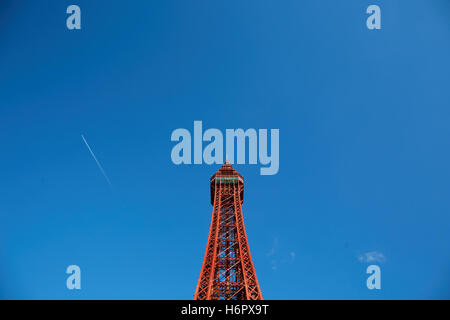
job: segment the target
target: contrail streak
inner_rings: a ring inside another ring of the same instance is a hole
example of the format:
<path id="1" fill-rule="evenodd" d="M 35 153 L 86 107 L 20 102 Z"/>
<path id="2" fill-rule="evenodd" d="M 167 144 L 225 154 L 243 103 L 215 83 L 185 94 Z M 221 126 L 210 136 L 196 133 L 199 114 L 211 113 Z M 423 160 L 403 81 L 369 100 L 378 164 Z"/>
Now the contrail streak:
<path id="1" fill-rule="evenodd" d="M 112 185 L 107 175 L 99 161 L 97 159 L 95 155 L 83 135 L 81 135 L 82 138 L 84 142 L 98 166 L 108 183 L 112 188 Z"/>

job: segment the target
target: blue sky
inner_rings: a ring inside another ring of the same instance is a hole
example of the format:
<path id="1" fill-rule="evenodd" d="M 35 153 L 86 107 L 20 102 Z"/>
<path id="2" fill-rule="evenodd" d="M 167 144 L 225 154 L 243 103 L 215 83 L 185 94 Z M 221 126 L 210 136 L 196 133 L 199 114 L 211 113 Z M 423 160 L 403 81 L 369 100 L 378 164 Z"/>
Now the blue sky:
<path id="1" fill-rule="evenodd" d="M 264 299 L 409 299 L 450 298 L 450 139 L 450 58 L 450 4 L 447 0 L 375 1 L 84 1 L 0 1 L 0 298 L 13 299 L 192 299 L 199 274 L 210 224 L 209 178 L 220 166 L 172 164 L 170 133 L 177 128 L 193 129 L 193 120 L 202 120 L 204 128 L 280 128 L 280 172 L 273 176 L 260 176 L 259 165 L 235 165 L 245 179 L 244 216 L 252 255 Z M 378 257 L 382 275 L 382 290 L 366 289 L 367 257 Z M 82 31 L 69 31 L 66 27 L 66 6 L 77 3 L 82 9 Z M 382 9 L 382 30 L 370 31 L 365 27 L 366 7 L 377 3 Z M 74 263 L 82 269 L 82 290 L 67 291 L 65 268 Z M 84 135 L 112 182 L 110 187 L 80 137 Z"/>

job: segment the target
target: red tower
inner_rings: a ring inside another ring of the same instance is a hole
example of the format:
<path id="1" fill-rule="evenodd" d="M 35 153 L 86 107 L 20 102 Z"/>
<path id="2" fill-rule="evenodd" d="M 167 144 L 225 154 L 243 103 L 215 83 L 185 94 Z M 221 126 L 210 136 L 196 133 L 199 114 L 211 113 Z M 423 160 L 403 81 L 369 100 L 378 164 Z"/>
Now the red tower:
<path id="1" fill-rule="evenodd" d="M 262 296 L 253 264 L 247 239 L 241 207 L 243 200 L 244 181 L 242 176 L 227 162 L 210 178 L 211 194 L 211 204 L 213 205 L 212 218 L 204 260 L 193 300 L 262 300 Z"/>

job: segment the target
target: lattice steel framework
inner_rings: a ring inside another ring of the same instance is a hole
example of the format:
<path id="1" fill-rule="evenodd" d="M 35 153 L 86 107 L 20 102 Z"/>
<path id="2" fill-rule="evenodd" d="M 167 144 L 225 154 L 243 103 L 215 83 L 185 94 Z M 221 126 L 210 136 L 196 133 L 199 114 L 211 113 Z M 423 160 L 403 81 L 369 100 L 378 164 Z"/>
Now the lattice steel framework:
<path id="1" fill-rule="evenodd" d="M 194 296 L 194 300 L 262 300 L 262 296 L 253 264 L 248 243 L 243 219 L 242 210 L 244 184 L 242 176 L 227 162 L 210 178 L 211 192 L 211 201 L 213 208 L 210 230 L 202 268 Z"/>

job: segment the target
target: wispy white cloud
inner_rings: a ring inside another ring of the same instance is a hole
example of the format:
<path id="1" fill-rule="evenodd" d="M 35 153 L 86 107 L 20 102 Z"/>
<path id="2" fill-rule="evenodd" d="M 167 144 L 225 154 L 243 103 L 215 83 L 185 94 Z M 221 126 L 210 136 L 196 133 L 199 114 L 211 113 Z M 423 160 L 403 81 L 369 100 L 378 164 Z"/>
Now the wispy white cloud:
<path id="1" fill-rule="evenodd" d="M 276 237 L 274 237 L 273 244 L 270 250 L 267 254 L 267 256 L 274 256 L 276 252 L 276 250 L 278 246 L 278 238 Z"/>
<path id="2" fill-rule="evenodd" d="M 383 253 L 375 251 L 371 251 L 359 255 L 358 258 L 358 260 L 362 263 L 370 263 L 377 262 L 382 263 L 386 261 L 386 258 Z"/>
<path id="3" fill-rule="evenodd" d="M 109 185 L 112 187 L 112 185 L 109 178 L 106 173 L 99 161 L 97 159 L 91 148 L 83 135 L 81 135 L 82 138 L 85 144 L 89 151 L 96 163 L 100 170 L 104 176 Z"/>
<path id="4" fill-rule="evenodd" d="M 276 271 L 279 267 L 283 267 L 286 263 L 291 263 L 295 260 L 296 256 L 296 252 L 294 251 L 287 251 L 279 248 L 279 240 L 277 236 L 273 237 L 273 241 L 272 245 L 266 255 L 270 260 L 271 270 Z"/>
<path id="5" fill-rule="evenodd" d="M 290 251 L 290 254 L 291 260 L 295 260 L 296 254 L 293 250 L 291 253 Z"/>
<path id="6" fill-rule="evenodd" d="M 276 271 L 278 267 L 278 264 L 276 260 L 272 260 L 271 262 L 272 268 L 272 270 Z"/>

